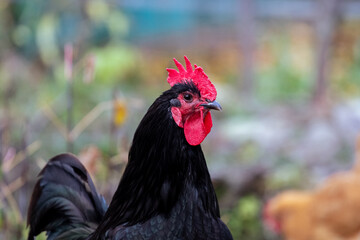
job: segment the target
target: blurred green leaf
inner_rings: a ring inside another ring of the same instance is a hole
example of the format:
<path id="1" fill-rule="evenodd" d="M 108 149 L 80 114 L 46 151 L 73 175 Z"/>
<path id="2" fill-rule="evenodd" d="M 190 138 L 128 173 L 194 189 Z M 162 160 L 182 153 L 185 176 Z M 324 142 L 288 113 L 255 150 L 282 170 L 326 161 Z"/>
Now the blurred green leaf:
<path id="1" fill-rule="evenodd" d="M 131 82 L 131 79 L 125 79 L 128 74 L 136 69 L 136 51 L 132 47 L 125 44 L 121 44 L 110 44 L 104 48 L 100 48 L 94 49 L 93 53 L 96 59 L 96 73 L 95 81 L 98 81 L 102 84 L 112 85 L 116 85 L 120 81 L 127 81 Z"/>
<path id="2" fill-rule="evenodd" d="M 259 199 L 254 196 L 250 195 L 241 198 L 238 203 L 230 213 L 228 225 L 233 235 L 233 239 L 261 239 L 261 226 L 259 217 L 260 215 L 260 211 L 261 205 Z"/>

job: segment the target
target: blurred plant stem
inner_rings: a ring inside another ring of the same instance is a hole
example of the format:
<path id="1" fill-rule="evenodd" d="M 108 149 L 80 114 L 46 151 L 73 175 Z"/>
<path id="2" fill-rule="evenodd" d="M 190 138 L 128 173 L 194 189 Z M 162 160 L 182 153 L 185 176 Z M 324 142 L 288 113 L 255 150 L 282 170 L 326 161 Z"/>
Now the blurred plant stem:
<path id="1" fill-rule="evenodd" d="M 80 120 L 76 125 L 69 133 L 69 137 L 71 141 L 72 142 L 79 137 L 80 134 L 96 119 L 100 116 L 100 114 L 112 108 L 113 106 L 113 101 L 104 101 L 106 102 L 102 102 L 97 105 Z"/>
<path id="2" fill-rule="evenodd" d="M 245 101 L 251 105 L 254 101 L 254 71 L 255 55 L 256 43 L 255 30 L 256 26 L 255 21 L 255 8 L 254 4 L 252 0 L 239 0 L 238 3 L 239 14 L 237 14 L 237 19 L 238 37 L 239 45 L 241 50 L 242 60 L 239 69 L 241 69 L 242 73 L 241 75 L 242 81 L 239 81 L 240 91 L 244 101 Z"/>
<path id="3" fill-rule="evenodd" d="M 74 145 L 73 140 L 70 136 L 73 124 L 73 85 L 72 81 L 68 81 L 67 84 L 67 91 L 66 89 L 67 95 L 67 122 L 66 126 L 67 132 L 66 130 L 67 134 L 66 140 L 67 142 L 67 151 L 69 152 L 73 152 Z"/>
<path id="4" fill-rule="evenodd" d="M 318 50 L 316 54 L 316 76 L 315 87 L 313 93 L 313 104 L 317 112 L 321 114 L 327 111 L 327 106 L 326 100 L 329 83 L 329 77 L 327 73 L 329 72 L 330 66 L 329 67 L 330 61 L 329 61 L 331 54 L 331 45 L 333 41 L 336 28 L 337 24 L 339 10 L 338 6 L 340 1 L 338 0 L 320 0 L 318 2 L 319 14 L 316 20 L 316 26 L 317 48 Z"/>
<path id="5" fill-rule="evenodd" d="M 114 120 L 115 118 L 116 113 L 115 112 L 115 102 L 117 98 L 116 89 L 115 87 L 112 92 L 112 99 L 114 103 L 114 107 L 112 112 L 112 116 L 110 124 L 109 144 L 109 149 L 111 153 L 117 152 L 115 151 L 117 146 L 116 135 L 117 128 Z"/>
<path id="6" fill-rule="evenodd" d="M 32 155 L 33 154 L 40 149 L 42 144 L 41 143 L 40 141 L 36 141 L 32 143 L 26 146 L 25 146 L 23 150 L 16 153 L 16 155 L 5 161 L 6 157 L 4 157 L 4 160 L 1 167 L 3 172 L 6 173 L 10 172 L 10 171 L 22 162 L 24 162 L 28 156 Z"/>
<path id="7" fill-rule="evenodd" d="M 15 191 L 18 188 L 13 187 L 13 189 L 10 189 L 6 184 L 1 183 L 0 187 L 1 191 L 1 198 L 5 198 L 13 211 L 15 219 L 15 222 L 22 222 L 23 220 L 20 209 L 16 200 L 13 195 L 13 190 Z M 21 184 L 17 183 L 13 185 L 21 185 L 19 186 L 20 188 L 23 184 L 23 180 L 18 180 L 21 181 Z M 2 208 L 5 206 L 0 206 Z"/>
<path id="8" fill-rule="evenodd" d="M 67 81 L 67 87 L 66 91 L 67 99 L 67 125 L 66 123 L 67 134 L 66 138 L 67 144 L 67 151 L 69 152 L 73 152 L 74 148 L 74 144 L 73 140 L 70 136 L 73 124 L 73 44 L 69 43 L 65 45 L 64 50 L 64 74 Z"/>
<path id="9" fill-rule="evenodd" d="M 1 118 L 0 127 L 0 153 L 2 153 L 0 156 L 4 156 L 10 144 L 10 139 L 11 119 L 10 102 L 16 92 L 13 82 L 10 80 L 4 83 L 2 97 L 3 95 L 3 102 L 2 106 L 3 110 L 3 117 Z"/>
<path id="10" fill-rule="evenodd" d="M 23 217 L 20 202 L 16 201 L 14 193 L 27 183 L 26 175 L 28 161 L 28 157 L 37 151 L 41 147 L 41 143 L 38 141 L 36 141 L 31 144 L 26 146 L 25 136 L 24 138 L 24 145 L 23 150 L 18 152 L 13 148 L 9 148 L 3 159 L 1 167 L 2 172 L 4 176 L 1 180 L 0 185 L 0 209 L 6 206 L 4 201 L 5 199 L 14 215 L 15 222 L 23 222 Z M 20 175 L 14 180 L 9 180 L 5 181 L 9 176 L 10 178 L 12 170 L 16 169 L 14 168 L 22 163 L 25 164 L 24 170 L 22 171 L 22 175 Z M 16 193 L 21 196 L 22 192 Z"/>

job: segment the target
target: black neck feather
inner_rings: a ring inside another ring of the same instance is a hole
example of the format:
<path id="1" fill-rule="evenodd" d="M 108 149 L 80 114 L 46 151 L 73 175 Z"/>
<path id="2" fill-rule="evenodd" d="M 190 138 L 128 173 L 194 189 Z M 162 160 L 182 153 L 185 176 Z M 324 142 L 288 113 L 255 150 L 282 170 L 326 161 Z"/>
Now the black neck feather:
<path id="1" fill-rule="evenodd" d="M 184 85 L 176 85 L 164 93 L 153 103 L 137 128 L 129 154 L 129 161 L 122 178 L 112 200 L 102 223 L 99 227 L 96 232 L 100 236 L 105 233 L 107 229 L 115 227 L 123 224 L 130 225 L 143 222 L 159 214 L 168 215 L 175 204 L 182 195 L 182 192 L 185 187 L 190 186 L 197 190 L 206 211 L 215 217 L 219 217 L 219 209 L 215 193 L 210 178 L 203 153 L 200 145 L 196 146 L 189 145 L 185 139 L 183 129 L 177 126 L 172 118 L 170 110 L 170 100 L 176 98 L 178 94 L 184 90 Z"/>

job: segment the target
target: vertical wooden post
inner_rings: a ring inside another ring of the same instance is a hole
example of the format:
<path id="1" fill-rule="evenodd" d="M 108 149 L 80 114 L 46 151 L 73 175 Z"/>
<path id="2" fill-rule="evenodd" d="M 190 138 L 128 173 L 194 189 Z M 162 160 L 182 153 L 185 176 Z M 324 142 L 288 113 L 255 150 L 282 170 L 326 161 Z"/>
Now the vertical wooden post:
<path id="1" fill-rule="evenodd" d="M 241 64 L 239 68 L 242 72 L 242 81 L 239 81 L 240 87 L 240 91 L 244 99 L 248 103 L 253 102 L 254 98 L 254 72 L 255 50 L 256 43 L 255 32 L 255 8 L 253 0 L 238 0 L 238 13 L 236 17 L 237 21 L 238 36 L 239 46 L 241 50 L 242 55 L 242 59 Z"/>
<path id="2" fill-rule="evenodd" d="M 331 44 L 333 40 L 334 32 L 336 28 L 337 17 L 338 11 L 338 0 L 318 0 L 318 11 L 319 15 L 315 18 L 316 40 L 316 49 L 317 49 L 315 62 L 316 66 L 316 74 L 315 72 L 316 81 L 314 90 L 313 95 L 313 105 L 317 111 L 323 112 L 324 108 L 326 105 L 326 97 L 329 84 L 328 82 L 329 60 L 331 53 Z"/>

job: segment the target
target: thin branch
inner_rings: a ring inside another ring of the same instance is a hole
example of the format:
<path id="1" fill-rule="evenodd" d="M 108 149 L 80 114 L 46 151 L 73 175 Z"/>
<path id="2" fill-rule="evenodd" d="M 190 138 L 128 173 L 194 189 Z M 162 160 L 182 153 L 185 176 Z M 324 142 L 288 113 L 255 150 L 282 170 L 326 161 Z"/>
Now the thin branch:
<path id="1" fill-rule="evenodd" d="M 9 193 L 11 193 L 11 194 L 23 186 L 26 182 L 24 179 L 24 178 L 19 177 L 21 178 L 18 178 L 12 182 L 8 185 L 7 186 L 7 187 L 9 191 L 8 192 L 4 191 L 2 195 L 0 195 L 0 201 L 1 201 L 5 198 L 7 198 Z"/>
<path id="2" fill-rule="evenodd" d="M 326 106 L 327 97 L 327 93 L 329 86 L 329 77 L 328 73 L 330 61 L 329 61 L 331 54 L 331 44 L 333 40 L 336 27 L 338 19 L 338 8 L 340 1 L 338 0 L 319 0 L 318 3 L 318 9 L 321 9 L 317 18 L 316 25 L 317 43 L 317 47 L 318 51 L 316 55 L 316 77 L 315 88 L 313 92 L 313 103 L 315 107 L 319 110 L 323 111 Z"/>
<path id="3" fill-rule="evenodd" d="M 46 161 L 42 158 L 37 158 L 35 162 L 36 162 L 36 163 L 39 168 L 39 169 L 43 169 L 47 163 L 47 161 Z"/>
<path id="4" fill-rule="evenodd" d="M 23 220 L 21 213 L 21 212 L 17 203 L 13 195 L 11 190 L 8 186 L 4 184 L 0 184 L 0 192 L 7 201 L 15 213 L 15 222 L 22 222 Z"/>
<path id="5" fill-rule="evenodd" d="M 66 127 L 57 116 L 49 106 L 45 106 L 43 109 L 43 111 L 46 116 L 52 123 L 56 128 L 58 131 L 64 138 L 65 140 L 67 137 L 67 132 Z"/>
<path id="6" fill-rule="evenodd" d="M 42 109 L 44 113 L 56 128 L 63 137 L 68 140 L 73 141 L 78 138 L 81 133 L 95 120 L 105 111 L 110 110 L 113 106 L 113 101 L 106 101 L 108 102 L 104 102 L 100 103 L 93 108 L 88 114 L 84 116 L 68 134 L 67 133 L 66 127 L 56 115 L 52 110 L 50 107 L 46 106 Z"/>
<path id="7" fill-rule="evenodd" d="M 73 76 L 73 44 L 71 43 L 67 43 L 64 47 L 64 72 L 65 78 L 67 81 L 66 96 L 67 94 L 67 123 L 66 121 L 67 137 L 66 139 L 67 143 L 67 151 L 72 152 L 73 152 L 74 143 L 73 142 L 70 136 L 70 134 L 73 124 L 73 113 L 74 107 L 73 109 L 74 103 L 73 101 L 74 97 Z"/>
<path id="8" fill-rule="evenodd" d="M 82 118 L 69 134 L 69 138 L 73 141 L 77 138 L 78 138 L 81 133 L 95 120 L 99 117 L 99 115 L 103 113 L 103 112 L 112 108 L 113 106 L 113 101 L 106 101 L 108 102 L 104 102 L 100 103 L 93 108 L 86 116 Z"/>
<path id="9" fill-rule="evenodd" d="M 35 141 L 29 145 L 23 150 L 18 152 L 11 161 L 7 161 L 3 162 L 2 167 L 4 173 L 8 172 L 10 171 L 20 163 L 26 159 L 26 157 L 31 155 L 41 148 L 41 142 L 39 141 Z"/>

